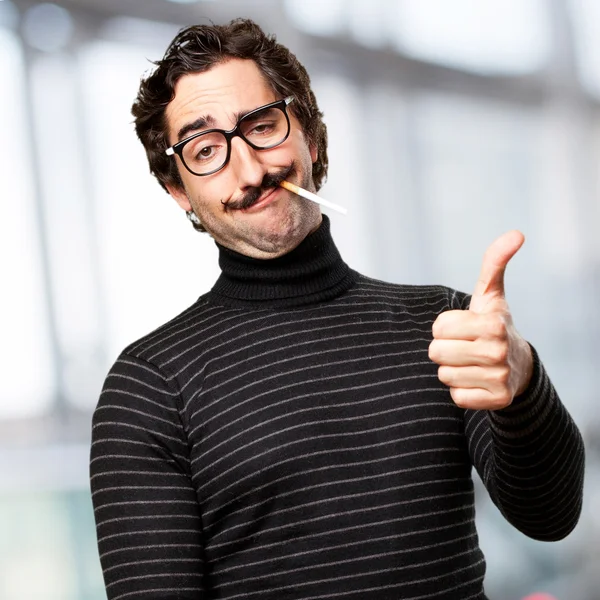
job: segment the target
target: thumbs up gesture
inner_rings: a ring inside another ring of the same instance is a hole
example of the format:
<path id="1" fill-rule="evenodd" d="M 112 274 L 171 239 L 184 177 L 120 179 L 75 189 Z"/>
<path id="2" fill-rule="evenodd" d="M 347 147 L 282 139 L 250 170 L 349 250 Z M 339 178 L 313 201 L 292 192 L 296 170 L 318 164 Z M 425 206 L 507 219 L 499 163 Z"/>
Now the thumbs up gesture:
<path id="1" fill-rule="evenodd" d="M 433 339 L 429 347 L 429 358 L 439 365 L 438 376 L 441 382 L 449 386 L 451 395 L 455 403 L 462 408 L 496 410 L 509 406 L 515 397 L 524 392 L 530 381 L 533 368 L 533 359 L 530 346 L 516 331 L 505 299 L 504 274 L 507 264 L 524 243 L 524 237 L 519 231 L 510 231 L 500 237 L 490 245 L 485 253 L 481 270 L 468 310 L 450 310 L 440 314 L 432 325 Z"/>

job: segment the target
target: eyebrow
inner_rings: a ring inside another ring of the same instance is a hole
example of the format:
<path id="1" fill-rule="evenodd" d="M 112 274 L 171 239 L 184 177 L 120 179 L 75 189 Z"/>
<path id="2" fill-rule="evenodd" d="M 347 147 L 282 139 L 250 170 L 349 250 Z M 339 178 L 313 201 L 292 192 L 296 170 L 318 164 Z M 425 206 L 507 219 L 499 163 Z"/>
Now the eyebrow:
<path id="1" fill-rule="evenodd" d="M 190 134 L 199 131 L 209 126 L 214 127 L 216 122 L 214 118 L 210 115 L 199 117 L 199 118 L 192 122 L 185 125 L 180 128 L 177 134 L 177 142 L 181 141 L 186 138 Z M 241 118 L 261 107 L 256 107 L 252 109 L 239 111 L 233 114 L 236 125 Z"/>
<path id="2" fill-rule="evenodd" d="M 191 123 L 186 124 L 179 129 L 177 135 L 177 140 L 181 141 L 187 137 L 190 133 L 198 131 L 209 126 L 214 126 L 216 120 L 210 115 L 200 117 Z"/>

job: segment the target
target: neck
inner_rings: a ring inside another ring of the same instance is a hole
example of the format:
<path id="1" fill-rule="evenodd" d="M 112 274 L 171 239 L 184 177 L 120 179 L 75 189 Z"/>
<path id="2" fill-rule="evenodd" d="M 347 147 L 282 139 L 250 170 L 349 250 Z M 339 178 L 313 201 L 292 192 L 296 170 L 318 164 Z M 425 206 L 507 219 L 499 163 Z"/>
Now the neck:
<path id="1" fill-rule="evenodd" d="M 342 259 L 331 237 L 329 219 L 324 215 L 321 225 L 306 237 L 297 247 L 283 256 L 266 260 L 252 258 L 236 252 L 217 244 L 219 251 L 219 262 L 222 272 L 211 292 L 211 300 L 231 306 L 253 306 L 257 308 L 271 308 L 307 305 L 331 299 L 345 292 L 355 282 L 355 274 Z"/>

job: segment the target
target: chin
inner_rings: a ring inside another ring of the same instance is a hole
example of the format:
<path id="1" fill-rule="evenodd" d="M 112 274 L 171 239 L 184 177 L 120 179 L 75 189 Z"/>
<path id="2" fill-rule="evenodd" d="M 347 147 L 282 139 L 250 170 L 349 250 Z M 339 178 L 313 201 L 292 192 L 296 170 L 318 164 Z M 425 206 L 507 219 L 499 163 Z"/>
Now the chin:
<path id="1" fill-rule="evenodd" d="M 291 251 L 303 241 L 319 224 L 321 220 L 321 214 L 319 208 L 315 205 L 313 210 L 312 206 L 291 211 L 283 218 L 271 218 L 259 232 L 254 232 L 259 234 L 251 244 L 257 252 L 263 255 L 258 258 L 275 258 Z"/>

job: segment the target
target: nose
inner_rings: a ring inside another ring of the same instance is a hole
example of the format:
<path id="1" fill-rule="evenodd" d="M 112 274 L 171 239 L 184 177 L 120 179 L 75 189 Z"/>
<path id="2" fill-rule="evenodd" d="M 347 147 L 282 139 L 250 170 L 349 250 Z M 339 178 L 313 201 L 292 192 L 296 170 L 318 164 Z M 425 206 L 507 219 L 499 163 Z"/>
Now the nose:
<path id="1" fill-rule="evenodd" d="M 237 136 L 231 140 L 231 151 L 230 166 L 238 180 L 238 187 L 242 190 L 249 187 L 260 187 L 267 172 L 267 167 L 261 161 L 256 150 L 250 147 L 241 137 Z"/>

